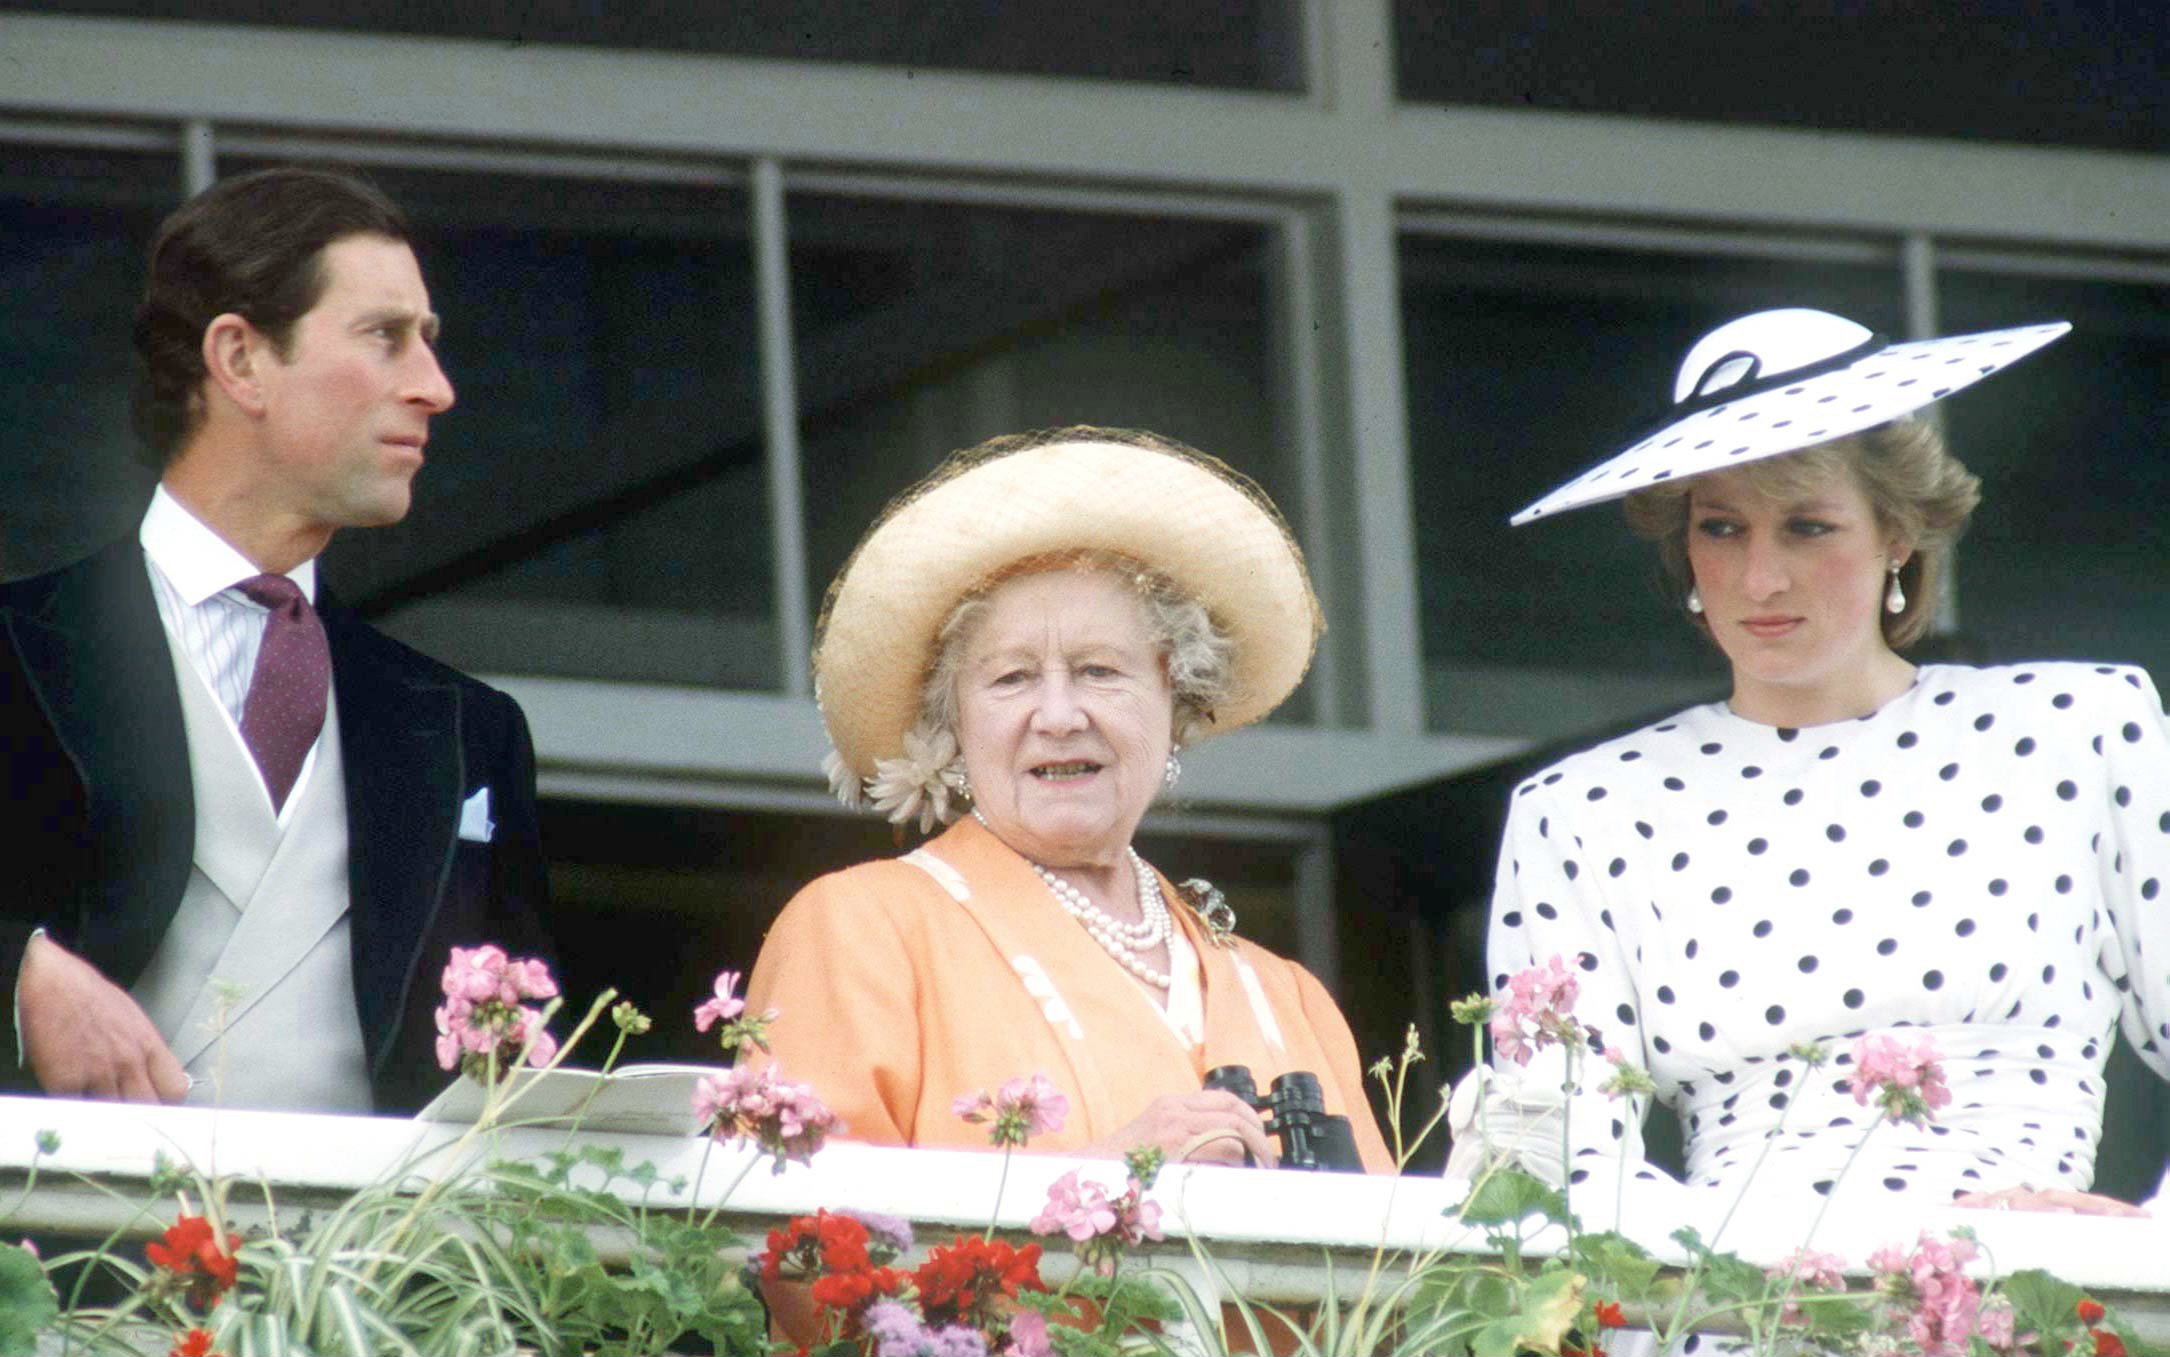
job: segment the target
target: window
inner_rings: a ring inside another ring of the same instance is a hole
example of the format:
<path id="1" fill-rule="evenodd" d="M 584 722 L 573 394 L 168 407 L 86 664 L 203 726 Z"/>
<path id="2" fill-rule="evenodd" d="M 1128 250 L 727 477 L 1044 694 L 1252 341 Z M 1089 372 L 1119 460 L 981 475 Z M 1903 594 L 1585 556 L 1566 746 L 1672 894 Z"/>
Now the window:
<path id="1" fill-rule="evenodd" d="M 147 246 L 159 220 L 181 200 L 180 169 L 175 155 L 146 152 L 0 144 L 0 313 L 0 425 L 9 431 L 0 449 L 0 481 L 9 488 L 0 506 L 0 576 L 11 578 L 58 567 L 132 531 L 156 477 L 140 458 L 130 414 L 134 365 L 131 324 L 142 292 Z"/>
<path id="2" fill-rule="evenodd" d="M 811 600 L 817 601 L 882 506 L 952 452 L 998 434 L 1076 423 L 1147 428 L 1197 446 L 1258 480 L 1292 519 L 1299 515 L 1295 442 L 1279 412 L 1270 227 L 1250 221 L 1093 213 L 803 193 L 788 200 Z"/>
<path id="3" fill-rule="evenodd" d="M 1983 501 L 1960 547 L 1957 568 L 1960 638 L 1970 651 L 1987 661 L 2066 657 L 2141 662 L 2162 682 L 2170 682 L 2170 519 L 2170 459 L 2164 458 L 2160 433 L 2170 422 L 2170 268 L 2134 269 L 2145 281 L 2046 276 L 2049 261 L 1957 255 L 1939 275 L 1943 329 L 1958 333 L 2060 318 L 2072 321 L 2074 332 L 2015 368 L 1946 403 L 1946 430 L 1952 449 L 1984 482 Z"/>
<path id="4" fill-rule="evenodd" d="M 746 194 L 715 172 L 692 184 L 399 168 L 366 171 L 409 213 L 433 304 L 444 321 L 439 353 L 459 395 L 456 407 L 438 420 L 411 514 L 401 525 L 336 538 L 326 568 L 343 596 L 415 646 L 467 670 L 768 689 L 779 683 Z M 257 162 L 224 160 L 222 173 L 239 173 Z"/>
<path id="5" fill-rule="evenodd" d="M 1398 93 L 1405 100 L 1878 133 L 2144 151 L 2170 150 L 2170 129 L 2160 116 L 2161 54 L 2170 38 L 2170 12 L 2160 6 L 2081 0 L 1997 14 L 1997 7 L 1882 4 L 1808 9 L 1793 6 L 1668 3 L 1564 8 L 1533 3 L 1475 6 L 1439 0 L 1394 0 Z"/>
<path id="6" fill-rule="evenodd" d="M 1770 306 L 1807 305 L 1840 312 L 1889 335 L 1903 333 L 1895 251 L 1865 243 L 1828 242 L 1821 260 L 1475 238 L 1437 233 L 1420 222 L 1401 242 L 1412 474 L 1429 723 L 1434 729 L 1547 737 L 1582 733 L 1706 695 L 1717 687 L 1723 664 L 1682 622 L 1649 546 L 1633 538 L 1616 508 L 1601 506 L 1515 529 L 1510 514 L 1621 446 L 1666 409 L 1678 360 L 1695 338 L 1729 318 Z"/>
<path id="7" fill-rule="evenodd" d="M 1128 0 L 1118 5 L 1080 5 L 1057 0 L 1004 0 L 1000 3 L 928 4 L 913 0 L 832 0 L 734 0 L 727 4 L 604 5 L 574 0 L 528 0 L 515 6 L 296 3 L 292 0 L 191 0 L 187 17 L 207 21 L 524 43 L 545 43 L 863 64 L 898 69 L 1083 77 L 1152 84 L 1285 91 L 1303 88 L 1299 0 Z M 39 7 L 74 13 L 143 18 L 172 18 L 173 7 L 139 0 L 63 0 Z"/>

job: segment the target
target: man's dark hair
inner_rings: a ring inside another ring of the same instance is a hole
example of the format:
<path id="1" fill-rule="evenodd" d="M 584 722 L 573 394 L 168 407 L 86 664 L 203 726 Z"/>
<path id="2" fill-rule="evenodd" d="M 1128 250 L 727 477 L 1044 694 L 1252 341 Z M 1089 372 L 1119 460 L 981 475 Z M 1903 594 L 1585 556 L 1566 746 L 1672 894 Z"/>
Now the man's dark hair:
<path id="1" fill-rule="evenodd" d="M 326 246 L 356 234 L 408 241 L 409 227 L 403 212 L 378 189 L 348 173 L 284 166 L 222 181 L 183 205 L 164 221 L 151 247 L 145 296 L 135 318 L 134 341 L 141 363 L 135 399 L 135 422 L 151 466 L 162 471 L 191 435 L 204 415 L 199 392 L 206 377 L 201 338 L 212 319 L 229 312 L 243 316 L 285 356 L 296 321 L 320 300 L 326 284 L 322 255 Z"/>

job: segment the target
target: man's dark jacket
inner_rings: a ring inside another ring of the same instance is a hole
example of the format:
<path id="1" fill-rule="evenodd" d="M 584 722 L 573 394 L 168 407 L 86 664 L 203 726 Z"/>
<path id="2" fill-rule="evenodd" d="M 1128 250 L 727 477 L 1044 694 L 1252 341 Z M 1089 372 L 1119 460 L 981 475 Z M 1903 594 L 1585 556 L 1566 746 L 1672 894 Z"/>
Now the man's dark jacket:
<path id="1" fill-rule="evenodd" d="M 134 985 L 157 948 L 189 882 L 196 828 L 191 776 L 176 675 L 138 541 L 131 537 L 63 569 L 0 587 L 0 756 L 8 791 L 0 822 L 0 1092 L 35 1091 L 28 1071 L 17 1066 L 12 990 L 24 948 L 38 926 L 124 988 Z M 450 946 L 495 941 L 518 953 L 539 950 L 546 883 L 536 815 L 532 745 L 524 718 L 511 698 L 387 638 L 320 591 L 319 606 L 330 654 L 345 763 L 354 989 L 378 1112 L 412 1111 L 447 1081 L 433 1054 L 440 974 Z M 463 803 L 486 786 L 494 831 L 487 843 L 458 837 Z"/>

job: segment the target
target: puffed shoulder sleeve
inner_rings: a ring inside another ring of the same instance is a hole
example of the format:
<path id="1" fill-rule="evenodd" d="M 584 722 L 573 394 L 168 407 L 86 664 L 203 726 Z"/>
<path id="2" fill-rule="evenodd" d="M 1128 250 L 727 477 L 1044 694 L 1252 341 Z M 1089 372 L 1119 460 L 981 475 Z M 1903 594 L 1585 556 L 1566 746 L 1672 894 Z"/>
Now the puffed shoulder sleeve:
<path id="1" fill-rule="evenodd" d="M 1533 967 L 1551 968 L 1555 958 L 1574 982 L 1573 1017 L 1631 1063 L 1647 1070 L 1633 968 L 1615 930 L 1600 875 L 1584 869 L 1600 828 L 1591 813 L 1559 799 L 1541 778 L 1519 787 L 1511 804 L 1492 899 L 1487 951 L 1492 997 L 1504 1004 L 1511 996 L 1514 977 Z M 1624 1175 L 1639 1200 L 1679 1192 L 1679 1183 L 1645 1161 L 1641 1128 L 1644 1098 L 1609 1098 L 1598 1091 L 1612 1071 L 1602 1054 L 1592 1051 L 1573 1057 L 1575 1092 L 1561 1096 L 1570 1079 L 1565 1049 L 1556 1043 L 1522 1052 L 1526 1065 L 1495 1043 L 1488 1093 L 1463 1136 L 1475 1133 L 1492 1152 L 1511 1157 L 1542 1179 L 1571 1184 L 1581 1201 L 1614 1204 Z"/>
<path id="2" fill-rule="evenodd" d="M 2170 1079 L 2170 720 L 2166 720 L 2159 692 L 2142 669 L 2118 667 L 2103 686 L 2100 729 L 2096 737 L 2104 764 L 2107 830 L 2096 852 L 2109 925 L 2101 964 L 2121 993 L 2123 1031 L 2146 1063 Z"/>
<path id="3" fill-rule="evenodd" d="M 807 1084 L 843 1120 L 845 1138 L 874 1144 L 909 1145 L 921 1094 L 922 1070 L 917 974 L 905 927 L 893 903 L 897 892 L 879 889 L 886 864 L 871 864 L 819 878 L 799 892 L 786 906 L 767 935 L 748 983 L 748 1008 L 777 1010 L 771 1029 L 772 1058 L 783 1078 Z"/>

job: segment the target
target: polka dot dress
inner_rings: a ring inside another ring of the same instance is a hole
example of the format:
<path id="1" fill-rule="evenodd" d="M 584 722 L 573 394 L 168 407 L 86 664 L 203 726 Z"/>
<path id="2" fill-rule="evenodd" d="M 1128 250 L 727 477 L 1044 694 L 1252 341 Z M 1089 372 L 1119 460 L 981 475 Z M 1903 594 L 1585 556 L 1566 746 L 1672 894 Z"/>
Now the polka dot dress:
<path id="1" fill-rule="evenodd" d="M 1996 668 L 1923 666 L 1911 690 L 1864 718 L 1804 729 L 1769 728 L 1706 705 L 1564 760 L 1515 791 L 1493 905 L 1488 955 L 1495 989 L 1519 968 L 1561 954 L 1581 979 L 1576 1015 L 1649 1071 L 1687 1130 L 1689 1187 L 1736 1187 L 1777 1130 L 1756 1190 L 1825 1196 L 1875 1116 L 1850 1096 L 1846 1049 L 1866 1031 L 1934 1039 L 1954 1098 L 1930 1127 L 1880 1126 L 1845 1179 L 1846 1197 L 1944 1200 L 1958 1192 L 2014 1186 L 2085 1188 L 2091 1181 L 2103 1106 L 2102 1070 L 2118 1025 L 2158 1073 L 2170 1069 L 2170 733 L 2149 677 L 2131 667 L 2041 663 Z M 1571 1109 L 1570 1179 L 1650 1178 L 1634 1117 L 1593 1093 Z M 1808 1040 L 1829 1044 L 1835 1063 L 1813 1070 L 1785 1052 Z"/>

